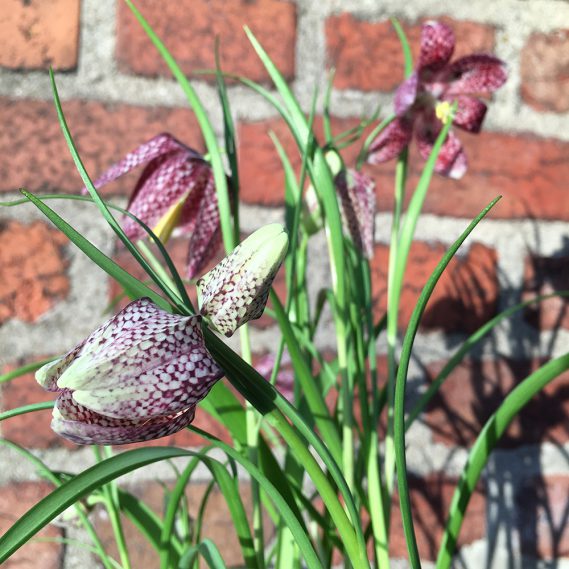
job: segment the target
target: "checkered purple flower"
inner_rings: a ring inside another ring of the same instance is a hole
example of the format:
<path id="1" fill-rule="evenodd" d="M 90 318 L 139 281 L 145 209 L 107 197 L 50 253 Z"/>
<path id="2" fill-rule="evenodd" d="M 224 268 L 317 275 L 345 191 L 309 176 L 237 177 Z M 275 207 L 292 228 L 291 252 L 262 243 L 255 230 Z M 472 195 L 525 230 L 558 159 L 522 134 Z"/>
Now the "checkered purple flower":
<path id="1" fill-rule="evenodd" d="M 396 118 L 379 134 L 370 147 L 368 161 L 375 164 L 384 162 L 396 157 L 410 142 L 414 133 L 422 158 L 427 159 L 444 123 L 448 120 L 452 103 L 456 101 L 458 105 L 456 113 L 452 120 L 454 125 L 471 133 L 479 133 L 487 110 L 486 104 L 475 96 L 493 93 L 508 79 L 504 62 L 492 55 L 474 54 L 450 62 L 455 46 L 455 39 L 452 29 L 440 22 L 427 22 L 422 29 L 419 65 L 407 80 L 401 84 L 395 95 L 395 106 Z M 464 174 L 467 168 L 467 160 L 460 141 L 451 130 L 443 145 L 434 169 L 442 175 L 458 179 Z"/>
<path id="2" fill-rule="evenodd" d="M 197 282 L 198 297 L 201 314 L 207 317 L 213 326 L 221 333 L 228 337 L 232 336 L 236 329 L 250 320 L 260 318 L 264 311 L 272 283 L 284 259 L 288 246 L 288 237 L 282 225 L 276 223 L 263 226 L 248 237 L 217 265 Z"/>
<path id="3" fill-rule="evenodd" d="M 206 348 L 200 325 L 201 316 L 185 317 L 168 313 L 159 308 L 146 297 L 131 303 L 64 356 L 44 366 L 36 372 L 36 380 L 47 390 L 59 393 L 53 412 L 52 429 L 58 434 L 78 444 L 122 444 L 150 440 L 173 434 L 190 424 L 194 417 L 196 407 L 223 373 Z"/>
<path id="4" fill-rule="evenodd" d="M 146 164 L 131 196 L 127 209 L 150 227 L 164 243 L 172 233 L 189 236 L 190 240 L 187 261 L 187 276 L 193 279 L 214 255 L 221 243 L 221 232 L 218 206 L 212 169 L 199 153 L 187 147 L 169 134 L 163 133 L 140 146 L 106 171 L 94 184 L 98 188 L 115 180 L 142 164 Z M 144 230 L 132 218 L 125 216 L 122 222 L 123 229 L 129 238 L 134 240 L 146 237 Z"/>

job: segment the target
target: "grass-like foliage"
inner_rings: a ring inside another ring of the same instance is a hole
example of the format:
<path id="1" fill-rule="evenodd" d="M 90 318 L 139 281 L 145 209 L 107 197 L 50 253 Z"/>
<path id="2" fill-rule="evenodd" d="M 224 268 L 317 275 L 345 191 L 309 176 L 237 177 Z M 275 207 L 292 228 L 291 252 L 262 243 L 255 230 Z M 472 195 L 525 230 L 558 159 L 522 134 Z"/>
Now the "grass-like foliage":
<path id="1" fill-rule="evenodd" d="M 454 176 L 461 162 L 460 152 L 449 158 L 450 128 L 463 111 L 453 99 L 435 105 L 438 129 L 430 134 L 430 149 L 416 188 L 407 180 L 408 142 L 391 157 L 397 158 L 389 264 L 387 313 L 381 318 L 374 317 L 370 260 L 373 250 L 375 199 L 372 181 L 361 171 L 366 159 L 380 161 L 394 148 L 388 135 L 418 110 L 416 101 L 404 112 L 380 118 L 378 113 L 343 134 L 332 134 L 330 100 L 332 73 L 320 108 L 317 90 L 307 113 L 251 29 L 243 30 L 272 81 L 272 89 L 242 77 L 234 77 L 272 105 L 285 122 L 297 146 L 290 156 L 274 133 L 269 133 L 281 162 L 285 199 L 283 224 L 288 235 L 288 252 L 279 229 L 266 230 L 282 244 L 276 252 L 265 242 L 240 243 L 238 150 L 226 76 L 216 53 L 215 75 L 224 126 L 223 143 L 218 140 L 203 103 L 163 42 L 130 0 L 125 1 L 180 85 L 199 123 L 206 145 L 206 157 L 192 156 L 189 167 L 210 170 L 216 204 L 212 215 L 228 258 L 200 281 L 200 307 L 193 306 L 187 289 L 195 283 L 184 278 L 168 255 L 163 230 L 177 223 L 188 192 L 176 197 L 157 226 L 102 199 L 80 157 L 58 95 L 55 77 L 51 74 L 54 100 L 62 132 L 89 196 L 37 195 L 22 189 L 23 199 L 3 206 L 33 204 L 89 258 L 116 281 L 130 300 L 147 298 L 174 322 L 194 322 L 199 309 L 205 317 L 195 335 L 225 375 L 199 403 L 198 413 L 207 413 L 228 431 L 231 445 L 189 425 L 205 441 L 202 451 L 146 446 L 113 455 L 109 447 L 95 447 L 96 464 L 76 475 L 52 471 L 33 454 L 9 441 L 1 441 L 29 461 L 56 488 L 23 516 L 0 539 L 0 562 L 4 561 L 71 505 L 91 540 L 89 545 L 106 569 L 132 567 L 120 518 L 128 517 L 159 555 L 161 569 L 197 567 L 200 559 L 214 569 L 227 567 L 217 543 L 202 536 L 203 515 L 211 492 L 217 487 L 225 497 L 246 566 L 250 569 L 328 568 L 340 559 L 356 569 L 390 566 L 391 497 L 397 484 L 410 564 L 415 569 L 422 567 L 415 535 L 406 464 L 406 433 L 453 370 L 494 327 L 529 304 L 548 297 L 538 297 L 500 313 L 466 340 L 411 410 L 406 403 L 406 379 L 421 318 L 439 278 L 468 237 L 498 202 L 498 196 L 458 235 L 424 285 L 398 350 L 400 301 L 410 248 L 432 178 L 437 172 Z M 522 382 L 504 400 L 481 430 L 457 487 L 440 547 L 436 569 L 450 568 L 466 507 L 488 457 L 511 421 L 537 392 L 569 367 L 568 355 L 549 362 Z M 251 364 L 252 346 L 246 324 L 240 327 L 240 356 L 215 333 L 214 322 L 239 320 L 250 309 L 251 317 L 258 316 L 256 303 L 265 304 L 274 274 L 284 259 L 286 298 L 271 291 L 269 313 L 281 332 L 268 373 L 261 374 Z M 83 207 L 95 206 L 147 276 L 141 281 L 108 257 L 48 205 L 49 200 L 72 199 L 86 202 Z M 186 457 L 173 488 L 165 488 L 165 509 L 159 514 L 115 483 L 118 477 L 156 462 Z M 46 383 L 55 373 L 52 388 L 65 376 L 68 390 L 84 391 L 88 364 L 52 363 L 55 357 L 0 376 L 1 384 L 47 365 L 38 374 Z M 319 230 L 325 234 L 330 271 L 328 282 L 318 283 L 318 295 L 309 295 L 308 243 Z M 119 559 L 109 556 L 88 516 L 93 503 L 106 508 L 116 537 Z M 197 512 L 189 513 L 185 493 L 199 464 L 211 473 L 211 483 Z M 331 362 L 316 347 L 324 313 L 330 313 L 337 348 Z M 402 44 L 407 82 L 423 74 L 422 61 L 415 68 L 402 26 L 393 22 Z M 249 514 L 239 490 L 239 470 L 249 473 L 253 506 Z M 4 411 L 0 421 L 50 408 L 51 401 Z M 132 217 L 146 238 L 133 240 L 115 213 Z M 357 143 L 360 149 L 355 165 L 344 164 L 342 148 Z M 243 308 L 226 304 L 230 287 L 243 292 Z M 378 376 L 377 349 L 388 355 L 387 378 Z M 315 118 L 323 115 L 325 140 L 320 142 L 314 132 Z M 103 347 L 94 347 L 69 357 L 82 363 Z M 154 184 L 151 160 L 140 195 Z M 263 535 L 268 518 L 276 530 L 273 536 Z M 262 259 L 257 259 L 247 243 L 256 243 Z M 53 415 L 67 412 L 58 398 Z M 231 279 L 243 274 L 248 288 Z M 299 156 L 301 165 L 298 172 L 292 165 Z M 105 371 L 111 378 L 116 370 L 110 365 Z M 205 297 L 213 313 L 203 307 Z M 119 384 L 117 394 L 127 397 Z"/>

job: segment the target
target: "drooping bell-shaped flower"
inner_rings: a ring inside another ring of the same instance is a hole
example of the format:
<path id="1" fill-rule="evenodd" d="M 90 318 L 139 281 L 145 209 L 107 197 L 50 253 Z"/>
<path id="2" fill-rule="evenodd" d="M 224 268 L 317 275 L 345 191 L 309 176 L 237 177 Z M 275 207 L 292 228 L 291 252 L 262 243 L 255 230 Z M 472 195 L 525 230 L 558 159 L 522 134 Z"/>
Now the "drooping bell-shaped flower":
<path id="1" fill-rule="evenodd" d="M 345 167 L 340 157 L 336 151 L 327 151 L 325 158 L 334 177 L 334 184 L 340 200 L 340 209 L 345 226 L 350 235 L 355 246 L 370 260 L 373 255 L 373 242 L 374 236 L 376 203 L 375 194 L 375 182 L 371 177 L 359 171 Z M 304 228 L 310 236 L 320 230 L 324 225 L 322 213 L 319 201 L 313 186 L 310 184 L 304 196 L 302 218 Z"/>
<path id="2" fill-rule="evenodd" d="M 335 179 L 336 188 L 341 201 L 343 217 L 355 246 L 360 250 L 367 259 L 371 259 L 373 255 L 376 201 L 375 194 L 375 184 L 372 178 L 358 171 L 351 169 L 340 170 Z"/>
<path id="3" fill-rule="evenodd" d="M 36 373 L 36 379 L 45 389 L 59 393 L 53 412 L 52 430 L 77 444 L 122 444 L 159 438 L 176 432 L 190 424 L 194 417 L 196 407 L 223 373 L 206 348 L 200 325 L 201 315 L 185 317 L 164 312 L 146 297 L 131 303 L 63 357 L 40 368 Z"/>
<path id="4" fill-rule="evenodd" d="M 264 310 L 273 280 L 285 256 L 288 245 L 288 237 L 281 224 L 269 224 L 254 232 L 217 265 L 197 282 L 198 298 L 201 314 L 207 317 L 214 327 L 229 338 L 239 326 L 250 320 L 260 318 Z"/>
<path id="5" fill-rule="evenodd" d="M 93 183 L 98 189 L 143 164 L 147 164 L 140 177 L 130 198 L 127 209 L 151 228 L 162 241 L 166 242 L 171 235 L 186 235 L 190 237 L 187 262 L 187 273 L 189 278 L 194 278 L 215 254 L 221 242 L 220 221 L 212 169 L 199 153 L 187 147 L 166 132 L 143 144 L 110 168 Z M 121 225 L 130 240 L 146 238 L 145 230 L 133 219 L 125 215 Z"/>

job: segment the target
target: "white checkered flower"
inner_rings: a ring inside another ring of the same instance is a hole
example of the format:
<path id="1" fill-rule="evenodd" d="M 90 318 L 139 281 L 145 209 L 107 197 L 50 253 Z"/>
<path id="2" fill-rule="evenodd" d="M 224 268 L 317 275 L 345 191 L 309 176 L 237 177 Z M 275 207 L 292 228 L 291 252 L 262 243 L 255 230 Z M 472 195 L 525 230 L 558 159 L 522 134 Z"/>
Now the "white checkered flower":
<path id="1" fill-rule="evenodd" d="M 233 252 L 224 259 L 197 282 L 200 311 L 220 333 L 230 337 L 238 327 L 250 320 L 260 318 L 264 310 L 272 283 L 285 256 L 288 246 L 288 237 L 282 225 L 278 224 L 269 224 L 256 231 L 235 248 Z"/>
<path id="2" fill-rule="evenodd" d="M 44 366 L 36 372 L 36 379 L 45 389 L 59 394 L 55 404 L 51 426 L 56 433 L 78 444 L 122 444 L 150 440 L 173 434 L 190 424 L 194 417 L 196 407 L 223 373 L 205 346 L 199 315 L 186 317 L 165 312 L 146 297 L 131 303 L 64 356 Z"/>

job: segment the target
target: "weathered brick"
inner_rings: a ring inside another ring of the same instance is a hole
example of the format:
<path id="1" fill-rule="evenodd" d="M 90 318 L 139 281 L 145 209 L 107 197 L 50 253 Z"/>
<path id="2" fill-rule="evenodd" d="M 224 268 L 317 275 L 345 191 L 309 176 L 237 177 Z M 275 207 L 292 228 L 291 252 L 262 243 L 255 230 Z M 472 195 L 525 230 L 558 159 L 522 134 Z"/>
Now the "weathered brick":
<path id="1" fill-rule="evenodd" d="M 533 33 L 529 38 L 520 55 L 521 87 L 522 98 L 531 106 L 540 111 L 548 111 L 560 113 L 569 111 L 569 78 L 567 72 L 569 65 L 569 30 L 564 29 L 549 33 Z"/>
<path id="2" fill-rule="evenodd" d="M 569 143 L 555 139 L 541 138 L 528 134 L 505 134 L 485 131 L 475 136 L 456 130 L 463 143 L 469 163 L 468 171 L 461 180 L 453 180 L 437 175 L 433 177 L 423 208 L 424 213 L 455 217 L 473 218 L 498 195 L 504 196 L 491 213 L 492 218 L 532 218 L 554 220 L 569 220 L 569 203 L 565 198 L 565 180 L 569 178 L 569 163 L 565 158 L 569 150 Z M 279 137 L 298 172 L 301 162 L 293 140 L 284 123 L 279 118 L 249 123 L 241 123 L 238 127 L 242 191 L 241 196 L 245 202 L 272 206 L 284 203 L 284 176 L 279 158 L 267 133 L 271 129 Z M 377 166 L 365 165 L 363 170 L 375 179 L 379 211 L 391 211 L 393 206 L 393 185 L 395 165 L 394 161 Z M 418 181 L 425 162 L 417 155 L 416 144 L 412 142 L 410 155 L 407 198 L 408 202 Z M 353 166 L 361 144 L 355 144 L 341 152 L 347 166 Z M 333 120 L 334 135 L 356 125 L 359 119 Z M 315 130 L 318 140 L 323 140 L 321 121 L 316 120 Z"/>
<path id="3" fill-rule="evenodd" d="M 63 248 L 68 239 L 60 232 L 49 227 L 43 222 L 37 221 L 28 225 L 13 221 L 0 223 L 0 239 L 2 243 L 0 250 L 0 325 L 12 317 L 28 322 L 34 322 L 68 294 L 69 282 L 66 272 L 68 265 Z"/>
<path id="4" fill-rule="evenodd" d="M 52 487 L 44 482 L 20 482 L 0 487 L 0 534 L 4 534 L 21 516 L 52 491 Z M 64 550 L 63 544 L 52 541 L 42 541 L 32 539 L 26 543 L 3 564 L 4 569 L 34 569 L 40 567 L 44 569 L 60 569 Z M 62 532 L 53 525 L 49 525 L 39 533 L 38 537 L 54 539 L 62 537 Z"/>
<path id="5" fill-rule="evenodd" d="M 79 0 L 3 0 L 0 10 L 0 37 L 2 37 L 2 50 L 0 50 L 0 66 L 15 69 L 48 69 L 51 65 L 54 69 L 67 70 L 72 69 L 77 66 L 79 29 L 79 14 L 80 4 Z"/>
<path id="6" fill-rule="evenodd" d="M 519 361 L 502 358 L 492 361 L 467 361 L 456 368 L 445 382 L 431 403 L 425 417 L 425 422 L 432 428 L 435 440 L 450 445 L 471 446 L 488 418 L 497 408 L 511 390 L 539 366 L 541 362 L 531 361 Z M 569 434 L 567 430 L 567 415 L 569 411 L 569 400 L 566 395 L 569 384 L 569 373 L 564 373 L 549 384 L 533 398 L 514 420 L 498 444 L 503 448 L 516 447 L 523 444 L 536 444 L 548 441 L 558 444 L 565 444 L 569 439 Z M 429 375 L 433 380 L 446 362 L 429 366 L 428 371 Z"/>
<path id="7" fill-rule="evenodd" d="M 559 559 L 563 557 L 569 557 L 569 527 L 567 523 L 567 511 L 569 503 L 569 476 L 550 476 L 544 477 L 540 476 L 526 481 L 516 494 L 516 520 L 520 536 L 522 552 L 529 556 L 545 559 Z"/>
<path id="8" fill-rule="evenodd" d="M 497 276 L 497 258 L 495 250 L 474 242 L 464 257 L 455 257 L 450 263 L 437 284 L 425 311 L 421 324 L 426 329 L 442 328 L 447 332 L 473 332 L 496 313 L 499 290 Z M 422 242 L 415 242 L 411 248 L 400 304 L 400 326 L 406 326 L 423 287 L 434 269 L 447 250 L 442 244 L 429 244 Z M 389 248 L 384 245 L 377 245 L 371 266 L 375 309 L 378 316 L 385 312 L 387 299 L 387 272 L 389 256 Z"/>
<path id="9" fill-rule="evenodd" d="M 48 409 L 18 416 L 2 422 L 1 427 L 2 436 L 28 449 L 44 449 L 64 446 L 70 449 L 78 449 L 77 445 L 67 441 L 53 432 L 50 426 L 51 422 L 52 412 Z M 55 399 L 55 394 L 46 392 L 36 381 L 32 372 L 2 385 L 2 406 L 4 410 L 10 410 L 18 407 Z M 11 366 L 2 371 L 7 372 L 26 363 L 18 362 Z"/>
<path id="10" fill-rule="evenodd" d="M 4 126 L 0 132 L 0 153 L 7 158 L 0 163 L 0 192 L 14 191 L 23 186 L 32 191 L 51 192 L 78 192 L 82 184 L 59 127 L 53 102 L 45 101 L 0 99 L 0 123 Z M 73 100 L 63 103 L 63 108 L 80 154 L 90 175 L 94 179 L 127 153 L 152 137 L 162 132 L 169 132 L 198 151 L 203 149 L 203 142 L 193 113 L 188 109 L 139 107 L 121 104 L 107 105 L 98 102 Z M 130 195 L 139 172 L 135 173 L 104 188 L 102 192 L 106 195 L 117 194 Z"/>
<path id="11" fill-rule="evenodd" d="M 418 549 L 422 559 L 429 560 L 435 560 L 437 555 L 450 505 L 457 483 L 456 479 L 450 478 L 442 473 L 436 473 L 423 478 L 409 476 L 409 484 Z M 458 541 L 458 547 L 464 546 L 484 537 L 486 522 L 486 499 L 484 489 L 480 486 L 474 490 L 467 508 Z M 393 496 L 392 521 L 390 539 L 390 555 L 395 558 L 407 558 L 408 553 L 403 531 L 398 496 Z"/>
<path id="12" fill-rule="evenodd" d="M 150 0 L 141 0 L 137 5 L 157 33 L 164 41 L 186 74 L 191 74 L 197 70 L 215 68 L 214 50 L 215 38 L 219 36 L 222 59 L 222 67 L 224 71 L 245 76 L 256 81 L 267 81 L 268 76 L 261 62 L 246 37 L 243 26 L 248 25 L 281 72 L 289 79 L 293 78 L 296 29 L 295 4 L 276 0 L 184 0 L 172 3 L 157 3 Z M 125 4 L 119 2 L 118 23 L 117 58 L 123 70 L 149 76 L 169 74 L 166 66 Z"/>
<path id="13" fill-rule="evenodd" d="M 328 19 L 326 23 L 326 36 L 328 60 L 329 66 L 336 68 L 335 85 L 338 89 L 349 89 L 391 91 L 397 87 L 404 77 L 403 68 L 403 56 L 400 42 L 390 22 L 386 20 L 375 22 L 366 22 L 347 12 Z M 440 18 L 453 28 L 457 39 L 455 58 L 477 52 L 491 52 L 494 46 L 494 29 L 479 23 Z M 417 62 L 420 49 L 420 40 L 421 24 L 403 25 L 413 52 L 413 60 Z"/>
<path id="14" fill-rule="evenodd" d="M 202 533 L 202 539 L 208 538 L 216 543 L 226 564 L 230 566 L 238 566 L 243 564 L 243 559 L 234 524 L 229 512 L 223 495 L 215 485 L 208 499 L 203 520 Z M 125 519 L 124 526 L 132 567 L 155 567 L 159 565 L 157 553 L 129 521 Z M 157 482 L 150 482 L 126 489 L 141 499 L 156 512 L 163 512 L 165 503 L 163 485 Z M 186 494 L 190 519 L 190 524 L 194 524 L 203 498 L 209 482 L 196 481 L 188 484 Z M 101 516 L 96 519 L 95 527 L 102 540 L 106 550 L 116 558 L 116 547 L 111 527 L 107 519 Z M 242 481 L 239 485 L 239 494 L 245 506 L 247 512 L 251 513 L 250 484 Z M 272 532 L 268 519 L 266 520 L 265 529 L 265 535 L 269 540 Z"/>
<path id="15" fill-rule="evenodd" d="M 528 300 L 538 295 L 546 295 L 558 291 L 567 290 L 567 284 L 569 280 L 569 255 L 561 251 L 559 256 L 546 257 L 538 256 L 528 256 L 525 261 L 524 276 L 524 286 L 522 296 L 523 300 Z M 569 328 L 569 315 L 566 297 L 554 297 L 531 305 L 525 309 L 525 320 L 540 330 L 551 330 L 560 327 Z"/>
<path id="16" fill-rule="evenodd" d="M 244 202 L 270 206 L 282 205 L 284 201 L 284 175 L 281 162 L 274 145 L 268 134 L 272 130 L 282 144 L 293 167 L 299 173 L 302 161 L 293 138 L 285 122 L 279 118 L 260 121 L 239 123 L 238 128 L 240 188 L 240 197 Z M 333 132 L 335 136 L 351 128 L 360 122 L 356 119 L 340 119 L 334 118 L 332 122 Z M 355 144 L 342 151 L 342 156 L 348 165 L 354 164 L 359 148 Z M 317 138 L 321 143 L 324 139 L 323 130 L 323 125 L 321 117 L 316 117 L 314 124 L 314 129 Z"/>

